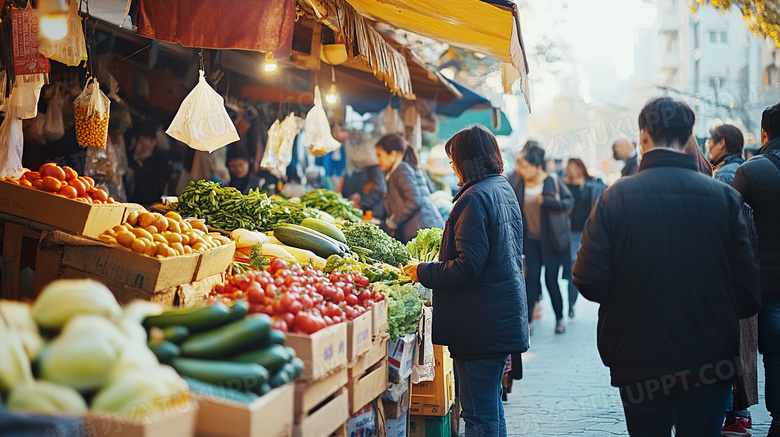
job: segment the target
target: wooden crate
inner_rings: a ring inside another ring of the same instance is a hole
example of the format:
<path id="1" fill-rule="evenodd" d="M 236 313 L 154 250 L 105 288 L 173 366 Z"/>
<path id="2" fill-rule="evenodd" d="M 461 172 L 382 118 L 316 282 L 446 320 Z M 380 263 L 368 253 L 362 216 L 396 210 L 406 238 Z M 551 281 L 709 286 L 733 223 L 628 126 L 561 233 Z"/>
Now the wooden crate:
<path id="1" fill-rule="evenodd" d="M 353 375 L 348 382 L 347 388 L 349 392 L 350 412 L 353 414 L 375 399 L 382 395 L 388 388 L 388 380 L 387 375 L 388 371 L 387 364 L 387 359 L 386 357 L 362 373 Z"/>
<path id="2" fill-rule="evenodd" d="M 336 433 L 343 432 L 345 423 L 347 422 L 349 415 L 348 394 L 344 388 L 340 388 L 337 392 L 328 397 L 325 401 L 318 405 L 313 409 L 304 413 L 296 414 L 295 423 L 293 434 L 294 437 L 328 437 Z"/>
<path id="3" fill-rule="evenodd" d="M 265 395 L 247 404 L 234 402 L 211 395 L 197 393 L 194 395 L 198 406 L 198 414 L 196 432 L 196 437 L 288 437 L 292 435 L 294 416 L 293 410 L 294 402 L 294 387 L 291 383 L 277 388 Z"/>

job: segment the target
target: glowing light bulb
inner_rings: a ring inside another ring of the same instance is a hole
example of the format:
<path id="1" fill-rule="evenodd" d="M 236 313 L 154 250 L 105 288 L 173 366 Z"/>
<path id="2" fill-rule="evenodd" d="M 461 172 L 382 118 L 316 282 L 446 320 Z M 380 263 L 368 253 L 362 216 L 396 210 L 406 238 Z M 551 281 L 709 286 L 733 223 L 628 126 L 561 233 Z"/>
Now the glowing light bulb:
<path id="1" fill-rule="evenodd" d="M 335 105 L 339 100 L 338 90 L 337 89 L 335 84 L 336 83 L 332 84 L 328 92 L 325 97 L 325 100 L 327 104 L 331 105 Z"/>
<path id="2" fill-rule="evenodd" d="M 67 19 L 67 15 L 63 14 L 50 14 L 41 16 L 39 21 L 40 31 L 43 35 L 45 37 L 50 40 L 59 40 L 65 37 L 68 32 Z"/>
<path id="3" fill-rule="evenodd" d="M 276 72 L 278 69 L 278 65 L 275 61 L 271 60 L 272 61 L 267 61 L 264 63 L 264 67 L 263 67 L 265 72 L 270 73 Z"/>

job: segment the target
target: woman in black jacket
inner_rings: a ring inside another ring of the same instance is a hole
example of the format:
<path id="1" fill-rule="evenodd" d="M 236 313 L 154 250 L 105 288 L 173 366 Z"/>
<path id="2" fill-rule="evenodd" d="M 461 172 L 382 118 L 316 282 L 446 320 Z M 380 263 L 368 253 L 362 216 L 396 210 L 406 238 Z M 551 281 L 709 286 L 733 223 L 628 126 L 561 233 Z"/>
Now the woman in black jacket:
<path id="1" fill-rule="evenodd" d="M 495 137 L 483 126 L 474 126 L 459 132 L 448 141 L 445 149 L 462 186 L 454 198 L 455 204 L 445 224 L 439 262 L 406 266 L 405 271 L 412 279 L 433 290 L 433 343 L 449 346 L 454 362 L 467 436 L 507 436 L 501 397 L 501 381 L 509 354 L 526 352 L 530 344 L 526 319 L 527 307 L 522 266 L 523 233 L 521 213 L 511 186 L 502 175 L 503 161 Z"/>
<path id="2" fill-rule="evenodd" d="M 441 216 L 434 204 L 427 186 L 417 169 L 417 157 L 413 148 L 408 145 L 404 138 L 396 134 L 390 134 L 382 137 L 376 145 L 377 160 L 380 168 L 385 172 L 387 185 L 383 200 L 385 218 L 384 222 L 385 228 L 389 233 L 401 242 L 406 243 L 415 237 L 418 231 L 425 228 L 442 228 L 444 224 Z"/>
<path id="3" fill-rule="evenodd" d="M 545 151 L 534 142 L 528 142 L 522 151 L 519 163 L 521 177 L 515 181 L 514 188 L 523 216 L 523 233 L 527 286 L 526 290 L 528 302 L 535 302 L 542 292 L 541 279 L 541 268 L 545 266 L 545 281 L 556 317 L 555 333 L 561 334 L 565 332 L 563 321 L 563 302 L 558 279 L 561 269 L 564 273 L 564 279 L 570 279 L 571 265 L 569 244 L 559 250 L 554 249 L 551 237 L 550 213 L 559 212 L 569 213 L 574 201 L 567 187 L 553 174 L 548 174 L 546 168 Z M 529 325 L 533 320 L 532 309 L 528 314 Z"/>
<path id="4" fill-rule="evenodd" d="M 587 218 L 601 195 L 606 190 L 606 185 L 599 179 L 591 177 L 581 159 L 575 158 L 570 158 L 567 163 L 565 183 L 572 195 L 574 203 L 570 216 L 571 245 L 570 250 L 571 266 L 573 264 L 580 246 L 581 237 Z M 574 308 L 579 292 L 571 278 L 568 282 L 569 314 L 570 319 L 574 317 Z M 565 272 L 564 277 L 571 277 L 571 272 Z"/>

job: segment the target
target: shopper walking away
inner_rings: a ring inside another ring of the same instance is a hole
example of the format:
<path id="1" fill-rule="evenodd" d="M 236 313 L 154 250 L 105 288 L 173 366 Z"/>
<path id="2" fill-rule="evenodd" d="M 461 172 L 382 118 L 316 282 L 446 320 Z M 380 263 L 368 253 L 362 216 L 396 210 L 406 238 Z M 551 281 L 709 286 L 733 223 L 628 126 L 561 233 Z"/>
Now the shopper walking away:
<path id="1" fill-rule="evenodd" d="M 634 175 L 638 172 L 639 164 L 639 160 L 637 155 L 636 144 L 627 139 L 619 139 L 614 142 L 612 147 L 613 153 L 613 157 L 615 160 L 624 162 L 624 166 L 620 173 L 622 177 Z"/>
<path id="2" fill-rule="evenodd" d="M 528 143 L 522 151 L 519 166 L 522 177 L 517 183 L 516 193 L 522 213 L 524 228 L 523 232 L 528 302 L 535 302 L 542 291 L 541 282 L 541 268 L 545 267 L 545 281 L 556 318 L 555 332 L 561 334 L 565 332 L 563 317 L 563 303 L 558 278 L 561 271 L 570 272 L 570 226 L 568 222 L 568 214 L 574 202 L 570 192 L 563 182 L 554 175 L 546 173 L 545 151 L 534 143 Z M 565 215 L 565 220 L 562 224 L 556 224 L 553 218 L 554 213 Z M 528 322 L 533 322 L 533 309 L 528 312 Z M 557 235 L 563 237 L 565 241 L 553 241 Z M 562 225 L 562 229 L 555 228 Z"/>
<path id="3" fill-rule="evenodd" d="M 571 265 L 575 262 L 577 251 L 579 250 L 582 233 L 586 220 L 599 198 L 606 188 L 605 184 L 598 178 L 591 177 L 582 160 L 577 158 L 570 158 L 567 163 L 565 178 L 564 182 L 571 193 L 574 201 L 573 208 L 570 214 L 571 247 L 570 245 Z M 568 280 L 568 296 L 569 310 L 568 314 L 571 319 L 575 316 L 574 307 L 579 293 L 572 279 Z M 565 272 L 564 277 L 571 278 L 571 272 Z"/>
<path id="4" fill-rule="evenodd" d="M 421 178 L 417 170 L 417 157 L 413 148 L 409 146 L 404 138 L 396 134 L 390 134 L 382 137 L 376 145 L 377 160 L 381 170 L 385 172 L 387 184 L 383 205 L 385 217 L 384 224 L 387 231 L 401 242 L 406 243 L 415 237 L 419 230 L 425 228 L 444 228 L 443 220 L 432 200 L 426 184 Z"/>
<path id="5" fill-rule="evenodd" d="M 404 270 L 412 279 L 433 290 L 433 340 L 435 344 L 447 345 L 454 360 L 458 390 L 467 437 L 505 437 L 507 433 L 501 396 L 501 383 L 508 357 L 512 354 L 525 352 L 529 346 L 528 327 L 525 320 L 527 309 L 521 257 L 523 249 L 523 227 L 520 210 L 511 187 L 502 175 L 503 160 L 495 137 L 483 126 L 474 126 L 456 133 L 446 144 L 446 150 L 462 186 L 454 198 L 455 203 L 444 229 L 439 262 L 407 266 Z"/>
<path id="6" fill-rule="evenodd" d="M 768 436 L 775 437 L 780 436 L 780 227 L 778 223 L 780 219 L 780 143 L 780 103 L 764 110 L 761 123 L 761 141 L 763 145 L 756 156 L 747 161 L 736 170 L 733 185 L 742 195 L 746 203 L 753 209 L 759 249 L 760 274 L 762 302 L 758 317 L 758 350 L 763 356 L 765 375 L 765 396 L 766 406 L 772 417 L 772 422 Z"/>
<path id="7" fill-rule="evenodd" d="M 604 364 L 610 368 L 612 385 L 619 388 L 629 433 L 632 437 L 669 435 L 674 422 L 677 437 L 720 436 L 732 380 L 738 372 L 739 337 L 738 320 L 755 314 L 759 306 L 758 266 L 752 250 L 748 228 L 742 213 L 742 200 L 735 190 L 698 172 L 694 157 L 681 153 L 692 132 L 695 116 L 689 105 L 667 98 L 652 99 L 640 112 L 638 122 L 643 159 L 637 176 L 619 180 L 604 192 L 587 221 L 574 270 L 574 280 L 583 296 L 600 304 L 598 328 L 598 348 Z"/>

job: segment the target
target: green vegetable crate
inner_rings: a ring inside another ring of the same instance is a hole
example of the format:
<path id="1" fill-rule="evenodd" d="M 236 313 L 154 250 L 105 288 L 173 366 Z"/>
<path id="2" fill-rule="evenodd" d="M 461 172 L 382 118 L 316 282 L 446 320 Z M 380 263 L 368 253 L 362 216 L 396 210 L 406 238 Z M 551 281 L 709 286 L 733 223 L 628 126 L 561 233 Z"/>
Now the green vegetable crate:
<path id="1" fill-rule="evenodd" d="M 410 415 L 409 432 L 408 437 L 451 437 L 452 435 L 451 431 L 450 414 L 448 413 L 447 415 L 438 417 Z"/>

